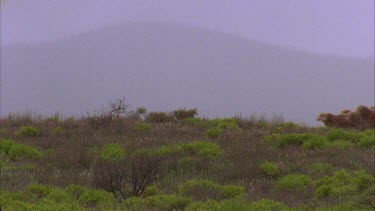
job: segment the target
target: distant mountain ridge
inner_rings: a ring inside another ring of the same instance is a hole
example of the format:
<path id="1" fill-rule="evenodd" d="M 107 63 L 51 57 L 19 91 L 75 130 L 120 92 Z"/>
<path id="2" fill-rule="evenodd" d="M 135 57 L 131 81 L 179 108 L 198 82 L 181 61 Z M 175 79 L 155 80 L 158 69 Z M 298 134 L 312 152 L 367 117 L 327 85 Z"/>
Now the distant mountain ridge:
<path id="1" fill-rule="evenodd" d="M 22 45 L 2 47 L 1 67 L 2 71 L 2 114 L 30 109 L 43 113 L 51 113 L 58 111 L 68 115 L 80 115 L 99 107 L 116 97 L 125 96 L 133 108 L 142 104 L 151 110 L 169 110 L 182 107 L 198 107 L 199 112 L 207 116 L 261 113 L 269 113 L 281 114 L 288 119 L 313 123 L 316 115 L 321 111 L 336 112 L 343 108 L 352 108 L 360 104 L 369 105 L 374 104 L 374 61 L 328 56 L 323 56 L 248 40 L 235 36 L 183 25 L 167 24 L 136 23 L 110 27 L 85 33 L 54 42 L 35 45 Z"/>

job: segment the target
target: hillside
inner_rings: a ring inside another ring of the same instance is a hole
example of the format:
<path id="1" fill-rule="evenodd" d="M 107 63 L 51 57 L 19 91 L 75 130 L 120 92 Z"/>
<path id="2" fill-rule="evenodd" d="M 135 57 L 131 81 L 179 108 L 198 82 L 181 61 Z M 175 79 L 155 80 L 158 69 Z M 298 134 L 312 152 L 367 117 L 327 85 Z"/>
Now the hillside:
<path id="1" fill-rule="evenodd" d="M 183 25 L 139 23 L 114 26 L 74 36 L 53 42 L 32 45 L 2 46 L 1 68 L 2 72 L 2 113 L 23 111 L 29 109 L 42 113 L 61 112 L 68 115 L 81 115 L 119 96 L 126 96 L 129 103 L 134 107 L 142 105 L 152 110 L 169 110 L 180 107 L 198 107 L 202 114 L 212 117 L 217 115 L 230 116 L 235 114 L 266 113 L 281 114 L 288 119 L 301 122 L 314 123 L 316 115 L 321 111 L 336 112 L 344 108 L 353 108 L 359 104 L 369 105 L 374 103 L 374 79 L 373 62 L 332 56 L 322 56 L 283 47 L 273 46 L 235 36 Z"/>

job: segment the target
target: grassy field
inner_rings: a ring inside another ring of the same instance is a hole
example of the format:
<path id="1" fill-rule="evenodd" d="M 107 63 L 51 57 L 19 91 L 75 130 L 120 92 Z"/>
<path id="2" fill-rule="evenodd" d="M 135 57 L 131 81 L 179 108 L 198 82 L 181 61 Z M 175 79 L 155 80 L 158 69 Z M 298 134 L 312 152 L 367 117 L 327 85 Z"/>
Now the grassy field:
<path id="1" fill-rule="evenodd" d="M 333 129 L 325 127 L 310 127 L 289 122 L 285 122 L 280 118 L 239 117 L 216 119 L 205 119 L 194 117 L 196 113 L 189 110 L 179 110 L 170 114 L 160 112 L 148 113 L 144 110 L 140 109 L 122 116 L 91 115 L 86 117 L 63 119 L 57 115 L 50 117 L 40 117 L 27 114 L 12 115 L 1 119 L 0 134 L 0 210 L 7 210 L 315 210 L 356 210 L 371 209 L 375 207 L 375 180 L 374 155 L 375 137 L 374 130 L 363 130 Z"/>

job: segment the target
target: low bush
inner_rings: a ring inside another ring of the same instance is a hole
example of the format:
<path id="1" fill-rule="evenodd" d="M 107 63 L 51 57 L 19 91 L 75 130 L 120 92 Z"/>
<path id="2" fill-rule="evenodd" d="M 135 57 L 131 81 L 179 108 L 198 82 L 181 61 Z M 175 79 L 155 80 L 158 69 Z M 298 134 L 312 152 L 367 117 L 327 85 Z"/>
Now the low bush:
<path id="1" fill-rule="evenodd" d="M 115 203 L 116 201 L 112 193 L 104 191 L 98 190 L 87 190 L 80 195 L 79 200 L 84 206 L 89 206 L 89 207 L 101 205 L 106 205 Z"/>
<path id="2" fill-rule="evenodd" d="M 341 149 L 349 149 L 353 147 L 354 145 L 353 143 L 347 140 L 336 140 L 326 145 L 329 147 L 331 147 Z"/>
<path id="3" fill-rule="evenodd" d="M 303 146 L 304 148 L 309 149 L 317 149 L 324 148 L 327 144 L 328 143 L 326 139 L 324 137 L 316 136 L 311 136 L 311 137 L 304 141 Z"/>
<path id="4" fill-rule="evenodd" d="M 22 127 L 18 129 L 15 133 L 16 136 L 19 137 L 36 137 L 41 136 L 41 133 L 38 128 L 36 128 L 32 126 L 22 126 Z"/>
<path id="5" fill-rule="evenodd" d="M 212 181 L 208 180 L 203 180 L 201 179 L 199 180 L 194 179 L 192 180 L 187 181 L 179 186 L 179 191 L 181 195 L 187 196 L 195 200 L 199 200 L 216 199 L 216 200 L 221 199 L 221 186 L 216 183 Z"/>
<path id="6" fill-rule="evenodd" d="M 31 194 L 35 196 L 40 199 L 48 195 L 52 190 L 53 189 L 49 186 L 40 184 L 30 184 L 24 188 L 26 192 Z"/>
<path id="7" fill-rule="evenodd" d="M 360 147 L 367 148 L 375 147 L 375 135 L 367 135 L 365 136 L 364 136 L 359 139 L 359 143 L 358 144 Z"/>
<path id="8" fill-rule="evenodd" d="M 267 161 L 259 165 L 259 169 L 260 169 L 266 174 L 271 177 L 277 177 L 279 174 L 278 166 L 277 165 Z"/>
<path id="9" fill-rule="evenodd" d="M 290 134 L 283 134 L 285 135 L 279 134 L 274 134 L 266 136 L 263 139 L 264 142 L 268 142 L 272 144 L 277 147 L 284 147 L 288 145 L 298 145 L 296 146 L 302 145 L 310 140 L 314 141 L 317 137 L 318 139 L 317 135 L 309 133 L 304 133 L 300 134 L 296 133 L 292 133 Z"/>
<path id="10" fill-rule="evenodd" d="M 222 134 L 222 130 L 219 128 L 211 128 L 206 131 L 204 133 L 205 136 L 211 138 L 215 139 L 219 138 Z"/>
<path id="11" fill-rule="evenodd" d="M 327 132 L 325 136 L 329 141 L 342 140 L 354 141 L 358 141 L 358 140 L 361 136 L 361 134 L 342 129 L 331 129 L 331 130 Z"/>
<path id="12" fill-rule="evenodd" d="M 138 197 L 131 197 L 127 199 L 123 203 L 125 207 L 130 210 L 150 210 L 150 208 L 148 207 L 146 199 Z"/>
<path id="13" fill-rule="evenodd" d="M 277 181 L 276 188 L 280 190 L 286 190 L 288 191 L 302 189 L 306 188 L 312 181 L 312 180 L 308 175 L 298 174 L 289 174 L 291 175 L 287 175 L 281 178 Z"/>
<path id="14" fill-rule="evenodd" d="M 165 194 L 161 195 L 150 196 L 146 198 L 147 204 L 153 208 L 152 211 L 153 209 L 170 210 L 183 210 L 191 201 L 190 199 L 185 197 L 173 195 L 163 195 Z"/>
<path id="15" fill-rule="evenodd" d="M 228 199 L 237 197 L 245 194 L 245 188 L 241 186 L 231 185 L 221 186 L 221 194 L 222 194 L 224 198 Z"/>
<path id="16" fill-rule="evenodd" d="M 250 210 L 287 210 L 289 209 L 287 205 L 281 202 L 268 199 L 261 199 L 261 200 L 254 202 L 250 203 Z"/>
<path id="17" fill-rule="evenodd" d="M 152 129 L 152 128 L 151 124 L 147 123 L 137 123 L 134 128 L 134 130 L 139 132 L 148 131 Z"/>
<path id="18" fill-rule="evenodd" d="M 119 159 L 125 156 L 125 150 L 118 144 L 111 143 L 113 144 L 109 144 L 105 145 L 105 146 L 101 153 L 101 158 L 104 160 Z"/>
<path id="19" fill-rule="evenodd" d="M 189 118 L 183 119 L 183 122 L 187 124 L 194 125 L 192 126 L 197 127 L 202 128 L 206 126 L 206 124 L 201 118 L 191 117 L 193 118 Z"/>
<path id="20" fill-rule="evenodd" d="M 15 144 L 17 145 L 12 146 L 9 151 L 9 158 L 12 160 L 33 159 L 32 160 L 38 159 L 42 157 L 42 153 L 40 151 L 33 147 L 20 144 Z"/>
<path id="21" fill-rule="evenodd" d="M 33 147 L 20 144 L 13 140 L 1 139 L 0 140 L 0 154 L 5 154 L 5 156 L 7 156 L 12 160 L 32 159 L 33 160 L 38 159 L 42 157 L 42 153 L 40 151 Z"/>
<path id="22" fill-rule="evenodd" d="M 193 152 L 197 154 L 198 155 L 206 157 L 213 157 L 222 154 L 222 152 L 218 144 L 212 143 L 205 141 L 195 141 L 182 145 L 182 147 L 183 149 L 188 152 Z"/>

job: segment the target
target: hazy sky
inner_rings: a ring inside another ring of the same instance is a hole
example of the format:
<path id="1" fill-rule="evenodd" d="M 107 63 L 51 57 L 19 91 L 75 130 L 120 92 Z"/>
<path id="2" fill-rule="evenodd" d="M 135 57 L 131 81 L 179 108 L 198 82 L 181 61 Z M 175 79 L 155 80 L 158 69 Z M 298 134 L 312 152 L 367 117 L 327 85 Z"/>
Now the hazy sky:
<path id="1" fill-rule="evenodd" d="M 285 45 L 320 53 L 367 58 L 374 59 L 374 0 L 222 0 L 186 0 L 182 1 L 172 0 L 159 0 L 155 1 L 147 0 L 2 0 L 1 17 L 1 35 L 2 45 L 24 42 L 36 42 L 59 39 L 71 35 L 112 24 L 141 21 L 160 21 L 184 23 L 191 25 L 239 35 L 247 38 L 281 45 Z"/>

